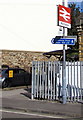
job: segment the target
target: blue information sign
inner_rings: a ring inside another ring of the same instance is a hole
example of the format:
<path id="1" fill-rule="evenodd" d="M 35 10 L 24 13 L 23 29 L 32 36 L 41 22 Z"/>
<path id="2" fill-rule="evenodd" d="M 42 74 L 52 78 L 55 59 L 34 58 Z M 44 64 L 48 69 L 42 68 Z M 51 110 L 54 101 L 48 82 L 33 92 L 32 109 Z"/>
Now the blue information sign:
<path id="1" fill-rule="evenodd" d="M 62 44 L 71 45 L 75 45 L 75 39 L 73 38 L 62 38 L 58 39 L 54 38 L 51 40 L 52 44 Z"/>

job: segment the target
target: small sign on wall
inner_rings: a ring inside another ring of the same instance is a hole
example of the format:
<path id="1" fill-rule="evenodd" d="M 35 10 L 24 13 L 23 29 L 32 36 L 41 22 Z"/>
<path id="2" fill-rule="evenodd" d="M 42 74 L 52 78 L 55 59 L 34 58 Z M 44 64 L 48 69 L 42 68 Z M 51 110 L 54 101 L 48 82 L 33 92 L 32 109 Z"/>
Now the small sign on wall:
<path id="1" fill-rule="evenodd" d="M 9 78 L 13 77 L 13 70 L 9 70 Z"/>

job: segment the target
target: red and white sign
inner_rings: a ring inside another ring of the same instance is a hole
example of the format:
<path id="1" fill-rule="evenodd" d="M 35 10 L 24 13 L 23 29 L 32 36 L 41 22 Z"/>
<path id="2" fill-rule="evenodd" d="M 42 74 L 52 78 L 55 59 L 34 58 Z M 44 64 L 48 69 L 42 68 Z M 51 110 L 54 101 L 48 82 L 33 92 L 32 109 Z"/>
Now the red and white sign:
<path id="1" fill-rule="evenodd" d="M 60 5 L 58 7 L 58 18 L 59 26 L 62 26 L 67 28 L 71 28 L 71 17 L 70 12 L 71 14 L 71 9 L 67 7 Z"/>

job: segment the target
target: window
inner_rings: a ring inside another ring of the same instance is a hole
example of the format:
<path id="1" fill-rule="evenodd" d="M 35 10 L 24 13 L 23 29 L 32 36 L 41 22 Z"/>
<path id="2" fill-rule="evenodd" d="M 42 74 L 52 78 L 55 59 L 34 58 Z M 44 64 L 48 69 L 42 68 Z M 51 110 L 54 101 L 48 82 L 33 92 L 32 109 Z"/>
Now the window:
<path id="1" fill-rule="evenodd" d="M 19 73 L 24 73 L 26 71 L 21 69 L 20 68 Z"/>

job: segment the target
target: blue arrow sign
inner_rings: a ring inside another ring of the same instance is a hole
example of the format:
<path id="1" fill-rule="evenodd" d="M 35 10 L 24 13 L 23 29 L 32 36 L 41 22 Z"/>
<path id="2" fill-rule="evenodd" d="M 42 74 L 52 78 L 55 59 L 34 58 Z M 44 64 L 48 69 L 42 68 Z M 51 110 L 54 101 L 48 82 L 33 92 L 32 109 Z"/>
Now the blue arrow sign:
<path id="1" fill-rule="evenodd" d="M 73 38 L 61 38 L 59 39 L 53 38 L 51 41 L 52 44 L 62 44 L 71 45 L 75 45 L 75 39 Z"/>

